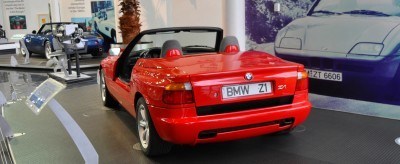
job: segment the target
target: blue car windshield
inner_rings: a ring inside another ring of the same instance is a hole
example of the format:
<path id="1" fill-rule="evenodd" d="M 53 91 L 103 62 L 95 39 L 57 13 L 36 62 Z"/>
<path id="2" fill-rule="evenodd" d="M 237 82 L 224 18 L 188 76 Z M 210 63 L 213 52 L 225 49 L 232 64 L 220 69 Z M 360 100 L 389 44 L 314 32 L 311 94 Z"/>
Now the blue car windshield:
<path id="1" fill-rule="evenodd" d="M 321 0 L 318 4 L 313 10 L 311 14 L 313 15 L 320 14 L 358 14 L 362 15 L 385 16 L 400 16 L 400 0 Z"/>
<path id="2" fill-rule="evenodd" d="M 56 31 L 61 25 L 66 25 L 64 24 L 58 23 L 55 23 L 51 24 L 44 24 L 40 29 L 38 32 L 40 34 L 46 34 L 50 32 Z M 78 24 L 80 28 L 82 28 L 85 32 L 85 28 L 83 28 Z"/>

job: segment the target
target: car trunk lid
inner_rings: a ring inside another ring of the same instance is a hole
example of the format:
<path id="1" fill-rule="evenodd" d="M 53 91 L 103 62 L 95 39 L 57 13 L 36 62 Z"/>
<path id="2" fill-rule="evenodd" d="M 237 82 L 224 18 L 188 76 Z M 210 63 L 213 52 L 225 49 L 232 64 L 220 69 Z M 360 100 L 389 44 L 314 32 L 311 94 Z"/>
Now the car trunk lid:
<path id="1" fill-rule="evenodd" d="M 299 65 L 288 62 L 271 55 L 261 52 L 251 51 L 247 52 L 234 54 L 225 54 L 205 55 L 199 58 L 194 58 L 181 63 L 183 64 L 176 68 L 189 75 L 193 90 L 196 106 L 207 106 L 219 104 L 229 104 L 241 102 L 265 99 L 271 99 L 279 97 L 289 96 L 294 94 L 297 80 L 297 70 Z"/>

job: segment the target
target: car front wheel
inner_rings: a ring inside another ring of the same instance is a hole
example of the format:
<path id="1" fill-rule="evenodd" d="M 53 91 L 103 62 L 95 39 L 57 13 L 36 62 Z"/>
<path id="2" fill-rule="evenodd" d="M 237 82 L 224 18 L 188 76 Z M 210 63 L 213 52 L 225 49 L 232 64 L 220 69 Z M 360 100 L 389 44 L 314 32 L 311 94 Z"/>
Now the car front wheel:
<path id="1" fill-rule="evenodd" d="M 51 59 L 51 55 L 52 51 L 50 42 L 46 41 L 45 44 L 45 55 L 47 59 Z"/>
<path id="2" fill-rule="evenodd" d="M 24 56 L 25 58 L 26 54 L 27 54 L 25 49 L 23 48 L 21 48 L 20 51 L 23 57 Z M 33 54 L 30 52 L 29 50 L 29 54 Z"/>
<path id="3" fill-rule="evenodd" d="M 145 155 L 149 156 L 153 156 L 160 155 L 168 153 L 171 149 L 172 148 L 172 144 L 165 141 L 161 139 L 156 130 L 153 123 L 149 113 L 147 105 L 143 97 L 140 97 L 136 105 L 137 113 L 137 129 L 139 137 L 140 143 L 141 148 Z"/>
<path id="4" fill-rule="evenodd" d="M 101 98 L 104 106 L 111 107 L 115 107 L 118 103 L 111 95 L 108 90 L 106 85 L 105 80 L 104 72 L 101 70 L 99 71 L 100 81 L 100 86 Z"/>

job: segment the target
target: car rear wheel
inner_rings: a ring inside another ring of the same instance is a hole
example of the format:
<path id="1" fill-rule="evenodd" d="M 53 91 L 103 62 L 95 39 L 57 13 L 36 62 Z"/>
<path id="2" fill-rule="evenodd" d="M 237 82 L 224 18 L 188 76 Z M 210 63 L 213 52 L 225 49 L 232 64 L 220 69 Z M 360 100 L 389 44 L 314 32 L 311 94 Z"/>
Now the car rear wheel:
<path id="1" fill-rule="evenodd" d="M 51 55 L 52 51 L 50 42 L 46 41 L 45 44 L 45 55 L 47 59 L 51 59 Z"/>
<path id="2" fill-rule="evenodd" d="M 143 97 L 141 97 L 138 101 L 136 106 L 137 112 L 137 127 L 140 143 L 141 148 L 145 155 L 149 156 L 153 156 L 160 155 L 168 153 L 171 149 L 172 148 L 172 144 L 165 141 L 161 139 L 156 130 L 153 123 L 149 113 L 147 105 Z"/>
<path id="3" fill-rule="evenodd" d="M 97 33 L 99 33 L 97 22 L 95 22 L 94 25 L 94 27 Z"/>
<path id="4" fill-rule="evenodd" d="M 108 90 L 105 82 L 105 78 L 104 74 L 102 70 L 101 69 L 99 73 L 100 79 L 100 86 L 101 98 L 104 106 L 111 107 L 115 107 L 118 103 L 111 95 Z"/>
<path id="5" fill-rule="evenodd" d="M 103 55 L 99 52 L 93 52 L 91 53 L 92 57 L 99 57 Z"/>

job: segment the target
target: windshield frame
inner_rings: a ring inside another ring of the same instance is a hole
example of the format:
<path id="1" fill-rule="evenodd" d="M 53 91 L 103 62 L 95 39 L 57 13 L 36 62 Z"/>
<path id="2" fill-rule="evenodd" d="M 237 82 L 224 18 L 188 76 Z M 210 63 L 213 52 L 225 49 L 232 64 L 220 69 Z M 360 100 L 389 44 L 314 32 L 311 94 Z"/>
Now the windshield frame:
<path id="1" fill-rule="evenodd" d="M 215 27 L 202 27 L 198 26 L 200 27 L 181 27 L 163 28 L 147 30 L 143 31 L 136 36 L 128 45 L 121 55 L 121 56 L 125 56 L 129 55 L 131 51 L 133 51 L 135 46 L 139 43 L 143 36 L 148 35 L 154 35 L 160 33 L 174 32 L 175 33 L 182 32 L 199 31 L 210 32 L 214 32 L 216 33 L 215 51 L 217 52 L 222 40 L 223 36 L 223 31 L 221 28 Z"/>
<path id="2" fill-rule="evenodd" d="M 63 25 L 73 24 L 77 24 L 79 28 L 82 28 L 84 32 L 88 31 L 79 24 L 80 23 L 66 22 L 54 22 L 52 23 L 46 23 L 41 26 L 37 33 L 39 34 L 42 33 L 43 28 L 46 26 L 50 26 L 54 25 L 57 26 L 62 24 Z"/>

